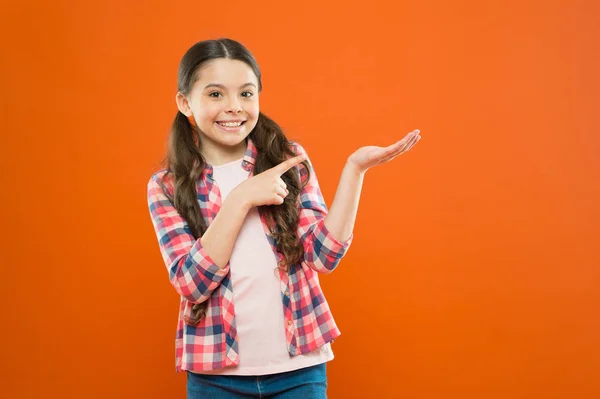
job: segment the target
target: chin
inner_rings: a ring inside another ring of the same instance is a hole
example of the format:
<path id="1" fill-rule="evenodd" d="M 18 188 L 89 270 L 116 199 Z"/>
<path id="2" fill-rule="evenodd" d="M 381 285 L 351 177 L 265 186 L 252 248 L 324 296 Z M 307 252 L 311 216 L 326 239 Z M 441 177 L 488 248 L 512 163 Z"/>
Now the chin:
<path id="1" fill-rule="evenodd" d="M 221 145 L 233 147 L 238 145 L 243 142 L 244 142 L 248 135 L 249 134 L 241 134 L 239 135 L 227 137 L 218 137 L 216 141 Z"/>

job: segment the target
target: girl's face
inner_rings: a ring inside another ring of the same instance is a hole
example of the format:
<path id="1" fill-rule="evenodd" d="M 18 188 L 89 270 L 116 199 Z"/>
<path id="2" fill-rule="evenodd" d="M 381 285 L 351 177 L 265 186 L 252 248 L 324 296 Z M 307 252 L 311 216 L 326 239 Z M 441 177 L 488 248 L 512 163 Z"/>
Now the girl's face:
<path id="1" fill-rule="evenodd" d="M 259 114 L 259 104 L 258 81 L 252 69 L 243 61 L 220 58 L 211 61 L 204 65 L 197 73 L 197 79 L 188 97 L 184 97 L 182 93 L 177 93 L 177 103 L 181 112 L 188 117 L 193 116 L 195 122 L 201 133 L 202 152 L 214 152 L 229 153 L 233 150 L 245 151 L 246 145 L 244 140 L 256 125 Z"/>

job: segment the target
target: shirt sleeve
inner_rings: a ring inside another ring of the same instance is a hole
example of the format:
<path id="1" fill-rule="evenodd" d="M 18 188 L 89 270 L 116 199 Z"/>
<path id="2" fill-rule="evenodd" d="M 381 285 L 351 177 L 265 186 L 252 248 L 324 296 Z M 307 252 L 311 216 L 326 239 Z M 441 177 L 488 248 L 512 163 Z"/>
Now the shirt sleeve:
<path id="1" fill-rule="evenodd" d="M 315 171 L 310 160 L 307 155 L 306 159 L 310 166 L 310 174 L 308 182 L 301 191 L 299 197 L 299 209 L 298 236 L 303 244 L 304 252 L 303 262 L 309 267 L 317 272 L 327 274 L 334 270 L 348 249 L 353 239 L 354 233 L 344 242 L 338 241 L 329 231 L 325 225 L 324 220 L 328 210 L 320 189 Z M 301 183 L 306 180 L 308 172 L 302 163 L 299 167 Z M 293 143 L 297 154 L 306 154 L 304 148 L 297 143 Z"/>
<path id="2" fill-rule="evenodd" d="M 180 215 L 173 204 L 165 194 L 159 182 L 159 178 L 155 174 L 148 183 L 148 206 L 162 256 L 169 273 L 170 282 L 178 293 L 189 301 L 195 303 L 201 303 L 208 299 L 212 293 L 218 286 L 229 271 L 229 261 L 224 268 L 220 268 L 206 253 L 199 238 L 197 241 L 192 234 L 186 221 Z"/>

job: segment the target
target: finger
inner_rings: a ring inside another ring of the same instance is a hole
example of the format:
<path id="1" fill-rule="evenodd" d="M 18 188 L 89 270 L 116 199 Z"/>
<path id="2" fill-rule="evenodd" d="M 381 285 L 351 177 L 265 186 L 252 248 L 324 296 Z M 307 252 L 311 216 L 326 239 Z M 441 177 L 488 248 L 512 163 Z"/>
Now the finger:
<path id="1" fill-rule="evenodd" d="M 287 172 L 288 170 L 304 161 L 306 159 L 306 155 L 302 154 L 295 157 L 286 160 L 272 168 L 276 173 L 280 176 Z"/>
<path id="2" fill-rule="evenodd" d="M 421 137 L 422 136 L 418 136 L 405 151 L 409 151 L 413 147 L 420 141 Z"/>
<path id="3" fill-rule="evenodd" d="M 412 141 L 415 137 L 419 136 L 420 132 L 418 129 L 414 131 L 409 133 L 400 140 L 397 142 L 393 144 L 386 148 L 391 152 L 389 153 L 394 152 L 401 148 L 403 148 Z"/>
<path id="4" fill-rule="evenodd" d="M 283 184 L 280 184 L 276 187 L 280 188 L 285 192 L 286 196 L 289 195 L 289 190 L 287 190 L 287 187 L 284 182 Z"/>
<path id="5" fill-rule="evenodd" d="M 276 194 L 282 197 L 283 198 L 287 197 L 288 193 L 287 189 L 285 189 L 279 186 L 277 186 L 276 189 Z"/>
<path id="6" fill-rule="evenodd" d="M 411 140 L 420 134 L 420 130 L 416 129 L 406 134 L 403 139 L 406 143 L 407 142 Z"/>
<path id="7" fill-rule="evenodd" d="M 420 137 L 418 131 L 416 132 L 418 133 L 411 133 L 411 135 L 410 139 L 401 145 L 393 152 L 393 156 L 396 156 L 401 154 L 404 152 L 408 151 Z"/>
<path id="8" fill-rule="evenodd" d="M 388 162 L 405 152 L 407 152 L 421 137 L 417 134 L 413 134 L 411 131 L 412 136 L 409 141 L 403 143 L 404 139 L 400 140 L 396 145 L 393 145 L 397 147 L 390 152 L 382 159 L 382 163 Z M 401 145 L 396 146 L 399 142 Z"/>
<path id="9" fill-rule="evenodd" d="M 413 139 L 409 145 L 405 150 L 406 151 L 410 150 L 421 138 L 421 137 L 418 133 Z"/>
<path id="10" fill-rule="evenodd" d="M 410 143 L 416 139 L 418 137 L 420 137 L 420 130 L 417 129 L 406 135 L 407 140 L 406 143 Z"/>
<path id="11" fill-rule="evenodd" d="M 287 188 L 287 185 L 286 184 L 281 177 L 277 177 L 277 181 L 279 185 L 285 189 Z"/>
<path id="12" fill-rule="evenodd" d="M 275 195 L 271 203 L 269 204 L 274 205 L 282 205 L 284 202 L 284 198 L 279 195 Z"/>
<path id="13" fill-rule="evenodd" d="M 389 158 L 394 157 L 401 154 L 406 151 L 406 147 L 407 149 L 410 144 L 410 141 L 406 141 L 408 142 L 404 142 L 397 146 L 391 151 L 386 154 L 386 158 Z"/>
<path id="14" fill-rule="evenodd" d="M 397 142 L 389 146 L 388 149 L 391 151 L 395 151 L 399 148 L 403 147 L 406 143 L 408 143 L 412 136 L 409 134 Z"/>

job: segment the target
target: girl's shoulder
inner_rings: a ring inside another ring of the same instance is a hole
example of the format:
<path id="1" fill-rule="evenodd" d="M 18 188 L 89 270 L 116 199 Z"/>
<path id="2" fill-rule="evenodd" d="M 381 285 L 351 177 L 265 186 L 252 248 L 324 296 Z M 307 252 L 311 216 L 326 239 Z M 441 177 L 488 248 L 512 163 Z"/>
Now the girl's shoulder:
<path id="1" fill-rule="evenodd" d="M 299 176 L 301 182 L 309 180 L 312 167 L 311 161 L 304 147 L 299 143 L 295 141 L 289 141 L 290 145 L 293 151 L 297 155 L 305 155 L 306 158 L 305 161 L 294 168 L 297 172 Z"/>
<path id="2" fill-rule="evenodd" d="M 289 143 L 292 149 L 296 154 L 297 155 L 302 155 L 306 154 L 306 150 L 304 148 L 299 142 L 295 141 L 289 141 Z"/>
<path id="3" fill-rule="evenodd" d="M 174 177 L 172 173 L 166 173 L 169 171 L 165 168 L 155 172 L 149 179 L 148 184 L 149 189 L 156 188 L 160 188 L 164 192 L 169 194 L 174 192 Z"/>
<path id="4" fill-rule="evenodd" d="M 311 161 L 305 148 L 299 143 L 295 141 L 290 141 L 290 145 L 293 151 L 296 155 L 304 155 L 306 158 L 306 163 L 310 166 L 308 167 L 312 167 Z M 298 169 L 299 169 L 301 174 L 305 174 L 306 172 L 304 163 L 300 163 L 302 164 L 298 165 Z"/>

